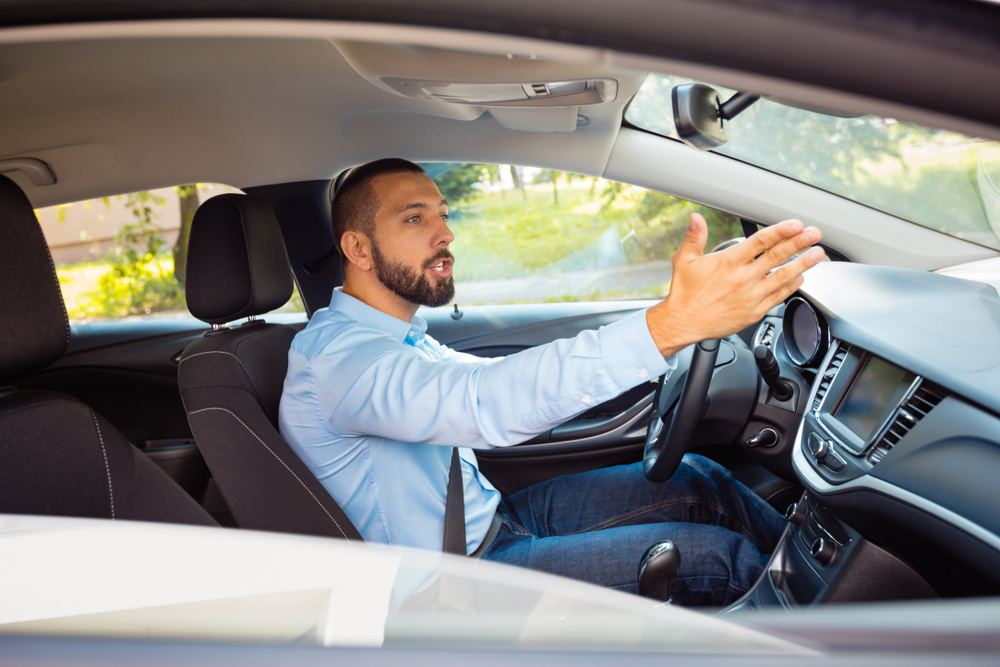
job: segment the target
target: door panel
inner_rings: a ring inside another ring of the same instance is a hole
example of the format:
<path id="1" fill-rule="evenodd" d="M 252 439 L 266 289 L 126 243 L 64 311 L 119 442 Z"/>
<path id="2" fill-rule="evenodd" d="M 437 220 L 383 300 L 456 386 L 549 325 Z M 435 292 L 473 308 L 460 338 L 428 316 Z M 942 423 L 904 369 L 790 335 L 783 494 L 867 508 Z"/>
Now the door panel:
<path id="1" fill-rule="evenodd" d="M 643 383 L 619 397 L 590 409 L 576 418 L 518 446 L 477 452 L 477 458 L 486 477 L 505 495 L 556 476 L 635 462 L 641 459 L 646 427 L 650 415 L 653 384 Z M 648 306 L 653 302 L 583 302 L 567 303 L 468 307 L 461 309 L 462 317 L 456 320 L 447 309 L 423 309 L 419 314 L 428 321 L 428 332 L 432 337 L 454 349 L 480 356 L 503 356 L 608 324 Z"/>
<path id="2" fill-rule="evenodd" d="M 191 318 L 166 320 L 145 320 L 137 322 L 114 322 L 73 326 L 68 352 L 44 371 L 12 383 L 19 388 L 54 391 L 67 394 L 85 403 L 114 425 L 129 440 L 141 448 L 165 440 L 190 439 L 191 434 L 177 387 L 177 356 L 187 345 L 204 331 L 205 324 Z"/>

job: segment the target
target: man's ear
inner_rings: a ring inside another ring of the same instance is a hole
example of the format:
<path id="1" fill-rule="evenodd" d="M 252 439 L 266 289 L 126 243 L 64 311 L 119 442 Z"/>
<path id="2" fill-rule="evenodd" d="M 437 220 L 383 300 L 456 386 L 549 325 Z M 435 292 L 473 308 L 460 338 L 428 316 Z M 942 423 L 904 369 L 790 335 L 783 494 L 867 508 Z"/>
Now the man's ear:
<path id="1" fill-rule="evenodd" d="M 343 257 L 350 263 L 360 270 L 366 272 L 372 270 L 371 246 L 368 237 L 364 234 L 355 230 L 348 230 L 342 235 L 340 243 Z"/>

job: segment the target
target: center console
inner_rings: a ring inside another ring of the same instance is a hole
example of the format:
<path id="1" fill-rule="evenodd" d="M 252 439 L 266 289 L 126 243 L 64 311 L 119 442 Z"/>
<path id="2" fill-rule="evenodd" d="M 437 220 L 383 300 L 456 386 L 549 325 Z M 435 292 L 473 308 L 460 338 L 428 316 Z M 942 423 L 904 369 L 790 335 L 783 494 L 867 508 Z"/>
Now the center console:
<path id="1" fill-rule="evenodd" d="M 867 540 L 840 519 L 824 504 L 823 496 L 851 487 L 860 482 L 942 397 L 942 391 L 914 374 L 859 348 L 833 340 L 818 370 L 793 450 L 793 465 L 808 490 L 785 514 L 790 522 L 762 577 L 748 594 L 726 611 L 734 611 L 779 606 L 789 609 L 826 602 L 892 600 L 935 597 L 935 592 L 917 572 L 899 558 Z"/>

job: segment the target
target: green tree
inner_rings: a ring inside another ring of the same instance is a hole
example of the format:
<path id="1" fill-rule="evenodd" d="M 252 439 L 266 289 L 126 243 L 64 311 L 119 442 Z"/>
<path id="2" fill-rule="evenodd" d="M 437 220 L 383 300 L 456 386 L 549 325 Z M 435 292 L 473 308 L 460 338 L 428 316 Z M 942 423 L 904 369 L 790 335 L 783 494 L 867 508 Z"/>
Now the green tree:
<path id="1" fill-rule="evenodd" d="M 165 205 L 164 199 L 147 191 L 140 191 L 125 196 L 125 206 L 131 211 L 135 221 L 121 227 L 115 237 L 115 247 L 110 259 L 110 269 L 97 281 L 97 289 L 87 294 L 81 309 L 85 315 L 111 317 L 142 314 L 185 307 L 183 289 L 175 279 L 173 267 L 164 267 L 163 249 L 166 244 L 162 236 L 162 229 L 155 223 L 153 207 Z"/>
<path id="2" fill-rule="evenodd" d="M 473 187 L 482 182 L 488 182 L 490 175 L 487 164 L 463 164 L 453 166 L 432 176 L 445 199 L 452 205 L 462 201 L 472 199 L 479 192 Z"/>

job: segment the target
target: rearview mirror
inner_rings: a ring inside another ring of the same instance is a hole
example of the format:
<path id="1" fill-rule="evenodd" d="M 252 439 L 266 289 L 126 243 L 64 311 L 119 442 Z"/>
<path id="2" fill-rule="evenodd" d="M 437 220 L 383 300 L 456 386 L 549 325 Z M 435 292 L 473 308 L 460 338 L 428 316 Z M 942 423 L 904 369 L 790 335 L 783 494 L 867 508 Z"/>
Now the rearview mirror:
<path id="1" fill-rule="evenodd" d="M 671 93 L 675 127 L 679 138 L 685 143 L 700 150 L 709 150 L 725 143 L 728 139 L 725 123 L 743 111 L 759 99 L 759 95 L 737 92 L 728 100 L 723 102 L 718 92 L 709 86 L 702 84 L 695 83 L 679 85 L 673 88 Z"/>

